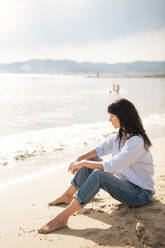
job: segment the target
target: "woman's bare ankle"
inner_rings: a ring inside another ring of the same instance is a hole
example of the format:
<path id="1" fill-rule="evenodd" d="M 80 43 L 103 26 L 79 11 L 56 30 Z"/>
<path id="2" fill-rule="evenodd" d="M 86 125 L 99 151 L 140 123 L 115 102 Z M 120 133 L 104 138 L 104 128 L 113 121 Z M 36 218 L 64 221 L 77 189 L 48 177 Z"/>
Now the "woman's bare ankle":
<path id="1" fill-rule="evenodd" d="M 50 202 L 49 205 L 51 206 L 61 204 L 68 204 L 72 201 L 73 197 L 69 195 L 65 195 L 65 194 L 61 196 L 54 201 Z"/>
<path id="2" fill-rule="evenodd" d="M 74 193 L 78 190 L 71 184 L 67 190 L 66 190 L 64 194 L 63 194 L 58 198 L 54 201 L 50 202 L 48 205 L 52 206 L 60 204 L 70 204 L 70 203 L 73 199 L 73 197 Z"/>

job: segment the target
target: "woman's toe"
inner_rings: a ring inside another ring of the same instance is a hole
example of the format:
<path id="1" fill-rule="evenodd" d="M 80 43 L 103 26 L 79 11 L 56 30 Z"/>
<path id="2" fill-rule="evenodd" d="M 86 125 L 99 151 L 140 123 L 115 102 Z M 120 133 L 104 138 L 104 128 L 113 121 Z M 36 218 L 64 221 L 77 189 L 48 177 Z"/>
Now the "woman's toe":
<path id="1" fill-rule="evenodd" d="M 43 234 L 48 232 L 49 229 L 47 225 L 45 225 L 40 229 L 39 228 L 38 232 Z"/>

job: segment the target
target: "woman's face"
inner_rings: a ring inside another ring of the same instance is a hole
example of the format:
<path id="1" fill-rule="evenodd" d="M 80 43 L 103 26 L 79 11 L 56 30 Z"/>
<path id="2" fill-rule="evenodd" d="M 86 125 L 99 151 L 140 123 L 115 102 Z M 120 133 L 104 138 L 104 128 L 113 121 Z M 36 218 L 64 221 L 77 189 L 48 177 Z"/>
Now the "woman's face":
<path id="1" fill-rule="evenodd" d="M 110 113 L 109 116 L 109 120 L 112 124 L 114 127 L 115 128 L 120 128 L 120 123 L 119 118 L 115 115 Z"/>

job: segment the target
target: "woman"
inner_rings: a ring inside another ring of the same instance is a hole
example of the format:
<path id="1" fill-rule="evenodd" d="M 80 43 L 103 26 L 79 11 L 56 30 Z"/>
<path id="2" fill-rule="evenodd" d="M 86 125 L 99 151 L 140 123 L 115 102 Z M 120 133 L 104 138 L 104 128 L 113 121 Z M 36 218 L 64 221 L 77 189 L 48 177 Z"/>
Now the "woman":
<path id="1" fill-rule="evenodd" d="M 154 173 L 152 156 L 149 150 L 151 143 L 143 127 L 142 122 L 134 105 L 126 99 L 119 99 L 108 106 L 109 119 L 115 128 L 119 128 L 118 133 L 114 135 L 91 151 L 79 157 L 76 161 L 71 163 L 68 170 L 75 174 L 70 186 L 62 196 L 49 204 L 50 205 L 56 205 L 60 203 L 68 203 L 69 205 L 55 218 L 38 230 L 41 233 L 48 233 L 66 226 L 68 220 L 71 215 L 82 208 L 86 204 L 91 201 L 101 188 L 108 192 L 113 198 L 130 206 L 143 206 L 148 204 L 152 201 L 152 197 L 154 193 L 154 186 L 153 177 Z M 112 158 L 104 161 L 100 157 L 108 154 L 112 154 Z"/>

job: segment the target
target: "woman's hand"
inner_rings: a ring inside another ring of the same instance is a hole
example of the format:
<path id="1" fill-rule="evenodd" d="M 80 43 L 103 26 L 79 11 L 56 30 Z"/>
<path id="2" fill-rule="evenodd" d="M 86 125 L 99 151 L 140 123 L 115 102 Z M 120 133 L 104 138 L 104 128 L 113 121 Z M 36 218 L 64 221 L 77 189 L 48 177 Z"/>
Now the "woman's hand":
<path id="1" fill-rule="evenodd" d="M 84 166 L 83 162 L 81 161 L 79 162 L 72 162 L 69 167 L 68 169 L 68 173 L 70 170 L 72 174 L 75 174 L 78 170 Z"/>

